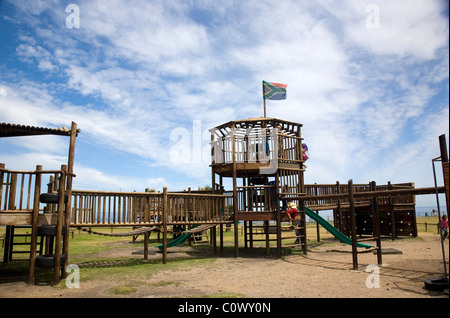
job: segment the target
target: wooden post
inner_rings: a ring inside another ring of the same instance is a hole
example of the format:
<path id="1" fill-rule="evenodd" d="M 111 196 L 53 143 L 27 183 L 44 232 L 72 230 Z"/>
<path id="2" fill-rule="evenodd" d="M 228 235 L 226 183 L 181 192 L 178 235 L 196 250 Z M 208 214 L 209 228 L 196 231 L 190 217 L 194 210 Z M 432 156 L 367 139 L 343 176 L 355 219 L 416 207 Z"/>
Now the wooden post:
<path id="1" fill-rule="evenodd" d="M 248 247 L 248 221 L 245 220 L 243 225 L 244 227 L 243 226 L 244 240 L 244 248 L 247 249 Z"/>
<path id="2" fill-rule="evenodd" d="M 63 238 L 63 253 L 66 259 L 64 264 L 62 273 L 64 278 L 65 274 L 65 270 L 69 260 L 69 231 L 71 212 L 71 199 L 73 176 L 73 167 L 74 163 L 75 147 L 77 132 L 77 124 L 74 122 L 72 122 L 70 138 L 69 150 L 68 161 L 68 167 L 67 169 L 69 173 L 67 176 L 65 193 L 66 193 L 68 197 L 68 201 L 65 205 L 65 216 L 66 234 Z"/>
<path id="3" fill-rule="evenodd" d="M 75 151 L 75 146 L 77 134 L 77 124 L 74 122 L 72 122 L 71 130 L 70 135 L 69 153 L 68 158 L 68 165 L 67 167 L 69 172 L 73 172 L 74 159 Z"/>
<path id="4" fill-rule="evenodd" d="M 213 245 L 213 248 L 214 256 L 217 256 L 217 242 L 216 238 L 217 240 L 216 234 L 217 236 L 216 230 L 216 226 L 214 226 L 211 230 L 211 236 L 213 237 L 211 237 Z"/>
<path id="5" fill-rule="evenodd" d="M 320 242 L 320 226 L 318 222 L 316 222 L 316 230 L 317 242 Z M 317 183 L 315 183 L 314 190 L 314 194 L 317 195 L 318 195 Z M 318 215 L 319 213 L 318 209 L 317 211 L 315 211 Z"/>
<path id="6" fill-rule="evenodd" d="M 253 242 L 254 244 L 253 237 L 253 221 L 247 221 L 248 227 L 247 225 L 247 230 L 245 236 L 245 237 L 248 242 L 248 246 L 249 248 L 253 248 Z M 247 211 L 253 211 L 253 188 L 249 188 L 245 191 L 247 195 Z M 251 185 L 250 179 L 248 179 L 247 185 Z"/>
<path id="7" fill-rule="evenodd" d="M 233 122 L 232 127 L 232 152 L 233 174 L 233 199 L 234 221 L 234 230 L 235 252 L 235 257 L 239 257 L 239 245 L 238 234 L 239 236 L 238 229 L 238 208 L 237 203 L 238 205 L 237 192 L 237 172 L 235 146 L 235 125 Z"/>
<path id="8" fill-rule="evenodd" d="M 56 285 L 59 281 L 59 277 L 61 266 L 60 259 L 61 261 L 62 241 L 62 230 L 64 221 L 65 199 L 65 183 L 66 179 L 67 165 L 62 165 L 61 168 L 62 171 L 60 175 L 58 194 L 57 222 L 56 227 L 54 259 L 53 270 L 53 285 Z M 68 232 L 68 229 L 65 230 Z"/>
<path id="9" fill-rule="evenodd" d="M 353 270 L 357 270 L 358 268 L 357 251 L 357 243 L 356 238 L 357 240 L 356 229 L 356 219 L 354 203 L 353 188 L 353 181 L 350 179 L 348 182 L 348 188 L 349 194 L 348 192 L 350 208 L 351 230 L 352 247 L 353 265 Z"/>
<path id="10" fill-rule="evenodd" d="M 17 183 L 17 173 L 9 172 L 9 180 L 6 181 L 10 183 L 7 186 L 5 195 L 7 194 L 9 189 L 8 204 L 7 210 L 15 210 L 16 191 Z M 12 260 L 12 253 L 14 237 L 14 225 L 7 225 L 5 235 L 4 260 L 4 264 Z"/>
<path id="11" fill-rule="evenodd" d="M 10 175 L 9 195 L 8 202 L 8 210 L 15 210 L 16 195 L 17 185 L 17 173 L 11 172 Z"/>
<path id="12" fill-rule="evenodd" d="M 277 171 L 275 175 L 275 187 L 274 191 L 275 199 L 274 201 L 276 205 L 276 211 L 277 239 L 277 258 L 281 258 L 282 246 L 281 219 L 280 202 L 279 193 L 280 189 L 279 184 L 279 173 L 277 168 Z"/>
<path id="13" fill-rule="evenodd" d="M 247 185 L 247 179 L 243 177 L 242 182 L 243 186 L 242 193 L 243 209 L 246 211 L 249 211 L 248 206 L 248 205 L 250 201 L 248 199 L 248 194 L 250 191 L 244 186 L 251 185 L 248 183 Z M 245 220 L 243 225 L 244 227 L 244 248 L 247 249 L 248 247 L 248 226 L 249 222 L 246 220 Z"/>
<path id="14" fill-rule="evenodd" d="M 0 203 L 0 205 L 2 201 L 3 189 L 3 183 L 4 173 L 1 169 L 5 169 L 5 165 L 4 163 L 0 163 Z M 1 205 L 0 208 L 1 210 Z"/>
<path id="15" fill-rule="evenodd" d="M 35 265 L 37 242 L 38 219 L 39 213 L 39 205 L 41 186 L 41 173 L 38 172 L 43 169 L 41 165 L 36 165 L 35 183 L 34 198 L 33 205 L 32 220 L 31 241 L 30 248 L 29 265 L 28 284 L 34 284 L 34 277 Z"/>
<path id="16" fill-rule="evenodd" d="M 391 216 L 391 230 L 392 240 L 395 240 L 397 235 L 396 232 L 396 224 L 394 207 L 393 198 L 392 196 L 389 196 L 389 209 Z M 388 189 L 391 190 L 392 190 L 392 186 L 391 181 L 388 181 Z"/>
<path id="17" fill-rule="evenodd" d="M 341 204 L 341 200 L 339 197 L 337 200 L 337 214 L 339 219 L 338 224 L 339 222 L 339 227 L 337 227 L 339 231 L 343 232 L 343 220 Z M 336 193 L 339 194 L 340 192 L 340 185 L 339 181 L 336 181 Z M 337 222 L 337 220 L 334 221 Z"/>
<path id="18" fill-rule="evenodd" d="M 163 227 L 163 244 L 162 242 L 163 248 L 163 255 L 162 260 L 163 258 L 163 264 L 167 264 L 167 230 L 168 210 L 168 204 L 167 191 L 167 187 L 163 187 L 163 207 L 162 211 Z"/>
<path id="19" fill-rule="evenodd" d="M 378 203 L 378 197 L 373 197 L 372 200 L 372 209 L 373 231 L 373 236 L 376 240 L 377 252 L 377 257 L 378 265 L 382 265 L 382 254 L 381 247 L 380 226 L 379 212 Z M 371 189 L 372 191 L 376 191 L 376 185 L 375 181 L 371 181 Z"/>
<path id="20" fill-rule="evenodd" d="M 303 250 L 304 255 L 307 255 L 307 246 L 308 238 L 307 240 L 306 220 L 305 205 L 305 201 L 299 201 L 299 213 L 301 216 L 301 222 L 297 222 L 297 227 L 301 227 L 304 229 L 295 232 L 297 236 L 303 232 L 303 237 L 299 240 L 302 242 Z M 305 193 L 306 191 L 304 181 L 304 163 L 305 162 L 301 161 L 300 166 L 300 171 L 298 172 L 297 189 L 297 193 Z M 302 138 L 301 131 L 301 127 L 299 124 L 297 127 L 297 134 L 298 140 L 297 144 L 299 148 L 299 154 L 301 157 L 302 151 L 302 147 L 301 142 Z M 296 159 L 302 160 L 302 157 Z"/>
<path id="21" fill-rule="evenodd" d="M 225 224 L 221 223 L 219 228 L 220 246 L 220 251 L 223 252 L 224 243 L 223 236 L 224 225 Z M 223 195 L 223 180 L 222 176 L 219 176 L 219 183 L 221 192 Z M 225 215 L 225 211 L 228 211 L 228 207 L 226 206 L 227 202 L 226 198 L 224 201 L 223 209 L 224 217 Z"/>
<path id="22" fill-rule="evenodd" d="M 216 257 L 217 253 L 217 237 L 216 228 L 215 226 L 211 232 L 211 233 L 213 241 L 213 246 L 214 254 Z M 211 165 L 211 177 L 212 189 L 212 193 L 215 194 L 216 192 L 215 170 L 213 165 Z M 214 131 L 212 131 L 211 134 L 211 143 L 213 143 L 215 138 L 214 135 Z M 218 214 L 219 212 L 220 219 L 222 219 L 222 217 L 220 214 L 220 205 L 215 205 L 215 209 L 219 209 Z M 216 149 L 214 148 L 210 150 L 212 151 L 216 151 Z M 223 246 L 221 241 L 220 243 L 221 247 Z M 219 238 L 222 239 L 222 236 Z M 212 155 L 216 155 L 214 154 L 212 153 Z"/>
<path id="23" fill-rule="evenodd" d="M 150 232 L 145 232 L 144 235 L 144 260 L 148 260 L 148 250 L 149 252 L 148 248 L 149 242 Z"/>
<path id="24" fill-rule="evenodd" d="M 3 186 L 4 172 L 1 170 L 0 171 L 0 203 L 1 205 L 2 200 L 3 190 Z M 6 242 L 7 244 L 6 232 L 5 234 L 5 238 L 3 242 L 3 247 L 7 246 Z M 5 169 L 5 165 L 4 163 L 0 163 L 0 169 L 1 169 Z M 4 263 L 7 255 L 6 250 L 6 247 L 4 250 Z M 0 205 L 0 210 L 2 208 Z"/>
<path id="25" fill-rule="evenodd" d="M 266 187 L 268 184 L 267 178 L 265 176 L 264 181 L 264 202 L 263 207 L 264 211 L 267 211 L 269 206 L 270 199 L 268 194 L 271 193 L 267 190 L 270 189 Z M 269 221 L 265 221 L 266 235 L 266 256 L 270 256 L 270 232 Z"/>
<path id="26" fill-rule="evenodd" d="M 220 245 L 220 252 L 223 252 L 223 246 L 224 248 L 223 239 L 223 226 L 225 225 L 221 224 L 220 225 L 219 229 Z"/>

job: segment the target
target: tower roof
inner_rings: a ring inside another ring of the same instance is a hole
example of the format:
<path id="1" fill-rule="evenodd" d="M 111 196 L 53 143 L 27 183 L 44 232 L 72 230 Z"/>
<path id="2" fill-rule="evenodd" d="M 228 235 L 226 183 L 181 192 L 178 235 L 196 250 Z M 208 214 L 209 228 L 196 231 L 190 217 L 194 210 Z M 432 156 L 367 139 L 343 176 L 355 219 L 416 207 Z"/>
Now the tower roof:
<path id="1" fill-rule="evenodd" d="M 297 133 L 303 125 L 299 123 L 294 122 L 276 118 L 262 117 L 252 117 L 252 118 L 230 121 L 216 127 L 210 130 L 219 129 L 223 134 L 229 133 L 228 129 L 231 129 L 233 126 L 237 129 L 260 128 L 274 128 L 281 125 L 281 129 L 284 133 L 297 135 Z"/>

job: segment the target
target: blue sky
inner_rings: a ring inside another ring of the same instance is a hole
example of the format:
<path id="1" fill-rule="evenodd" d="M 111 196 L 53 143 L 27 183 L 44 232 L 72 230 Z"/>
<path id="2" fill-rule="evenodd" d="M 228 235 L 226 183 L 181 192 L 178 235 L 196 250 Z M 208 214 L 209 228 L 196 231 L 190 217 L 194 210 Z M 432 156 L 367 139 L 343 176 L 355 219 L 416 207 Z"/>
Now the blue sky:
<path id="1" fill-rule="evenodd" d="M 418 0 L 396 1 L 255 1 L 168 0 L 160 1 L 0 1 L 0 122 L 50 127 L 69 126 L 74 120 L 81 130 L 76 146 L 74 189 L 142 191 L 146 188 L 181 190 L 210 184 L 209 129 L 226 121 L 263 116 L 262 80 L 289 84 L 285 101 L 267 101 L 267 116 L 299 122 L 311 156 L 305 175 L 306 183 L 344 183 L 351 179 L 358 184 L 375 180 L 378 184 L 412 182 L 418 187 L 434 186 L 431 159 L 439 156 L 438 136 L 445 133 L 449 141 L 449 18 L 447 1 Z M 0 160 L 10 169 L 32 170 L 38 163 L 51 170 L 67 162 L 68 138 L 48 136 L 23 138 L 3 138 L 0 142 Z M 434 196 L 417 197 L 418 205 L 434 205 Z M 183 157 L 176 157 L 181 144 Z"/>

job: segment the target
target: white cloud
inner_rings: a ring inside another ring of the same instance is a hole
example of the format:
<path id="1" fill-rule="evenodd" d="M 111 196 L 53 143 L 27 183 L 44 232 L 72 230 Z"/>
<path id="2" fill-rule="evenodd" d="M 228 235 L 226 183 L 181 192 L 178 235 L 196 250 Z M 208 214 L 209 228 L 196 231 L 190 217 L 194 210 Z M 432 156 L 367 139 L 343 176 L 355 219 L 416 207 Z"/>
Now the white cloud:
<path id="1" fill-rule="evenodd" d="M 76 171 L 76 178 L 74 178 L 73 188 L 80 190 L 119 191 L 130 192 L 135 191 L 140 192 L 144 192 L 147 187 L 156 189 L 157 191 L 161 191 L 163 187 L 173 188 L 173 184 L 162 178 L 145 178 L 133 177 L 125 175 L 115 174 L 107 174 L 97 169 L 90 167 L 86 167 L 79 164 L 74 164 L 74 171 Z M 97 188 L 92 188 L 94 184 Z"/>
<path id="2" fill-rule="evenodd" d="M 382 178 L 403 170 L 398 167 L 417 169 L 421 163 L 410 163 L 407 158 L 417 155 L 417 144 L 433 144 L 437 127 L 427 131 L 426 136 L 418 132 L 422 118 L 448 132 L 448 126 L 440 115 L 446 107 L 432 105 L 439 94 L 446 94 L 448 104 L 448 92 L 442 92 L 442 82 L 448 82 L 448 19 L 441 15 L 440 1 L 377 1 L 380 10 L 380 28 L 368 28 L 366 24 L 370 1 L 320 1 L 320 5 L 295 1 L 279 1 L 275 8 L 272 3 L 257 1 L 228 1 L 220 4 L 208 1 L 183 2 L 175 1 L 144 1 L 122 2 L 80 1 L 81 29 L 68 29 L 64 25 L 65 13 L 63 4 L 48 6 L 38 1 L 17 3 L 19 22 L 31 28 L 18 37 L 16 52 L 20 58 L 44 73 L 48 72 L 54 77 L 39 81 L 24 80 L 6 81 L 0 91 L 0 105 L 5 121 L 62 125 L 74 120 L 82 130 L 82 136 L 106 148 L 119 150 L 147 161 L 149 166 L 167 168 L 176 174 L 207 181 L 209 172 L 208 163 L 173 164 L 167 154 L 171 148 L 170 134 L 173 129 L 182 128 L 191 133 L 193 120 L 201 120 L 202 131 L 227 121 L 263 115 L 261 80 L 276 81 L 288 84 L 288 100 L 277 102 L 267 100 L 267 114 L 271 116 L 304 123 L 303 134 L 312 154 L 307 173 L 309 177 L 325 183 L 327 178 L 346 180 L 357 174 L 365 179 L 373 172 Z M 100 167 L 84 167 L 85 171 L 95 168 L 99 180 L 107 177 Z M 43 26 L 38 15 L 45 13 L 47 23 Z M 103 179 L 105 183 L 116 186 L 113 180 Z M 393 161 L 385 154 L 396 154 Z M 204 146 L 208 141 L 207 135 L 202 141 Z"/>
<path id="3" fill-rule="evenodd" d="M 111 44 L 114 49 L 104 51 L 111 56 L 125 58 L 132 64 L 145 64 L 160 63 L 164 64 L 167 59 L 172 62 L 171 58 L 193 54 L 201 53 L 208 41 L 204 28 L 200 25 L 190 21 L 179 7 L 184 5 L 174 1 L 155 2 L 137 1 L 130 3 L 115 1 L 106 3 L 86 1 L 82 4 L 80 9 L 83 15 L 83 27 L 90 41 L 98 41 L 102 37 L 107 39 L 107 44 Z"/>
<path id="4" fill-rule="evenodd" d="M 323 7 L 340 19 L 348 39 L 365 48 L 372 53 L 384 55 L 391 54 L 406 57 L 411 57 L 421 60 L 428 60 L 436 58 L 436 51 L 448 43 L 448 21 L 441 14 L 445 8 L 444 1 L 429 1 L 415 0 L 389 1 L 385 0 L 376 2 L 355 0 L 343 2 L 325 1 L 320 1 Z M 379 27 L 368 27 L 368 22 L 373 14 L 379 14 Z M 370 9 L 376 6 L 376 10 Z"/>

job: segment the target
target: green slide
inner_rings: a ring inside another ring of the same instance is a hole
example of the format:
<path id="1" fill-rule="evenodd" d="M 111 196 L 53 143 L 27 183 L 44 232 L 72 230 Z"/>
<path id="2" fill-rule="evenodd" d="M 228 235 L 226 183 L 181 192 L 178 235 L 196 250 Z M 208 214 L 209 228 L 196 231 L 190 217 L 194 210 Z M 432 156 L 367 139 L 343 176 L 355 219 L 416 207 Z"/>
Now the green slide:
<path id="1" fill-rule="evenodd" d="M 338 230 L 327 221 L 318 214 L 309 208 L 305 206 L 305 211 L 308 216 L 313 219 L 322 226 L 329 232 L 343 243 L 347 244 L 352 245 L 352 240 L 348 237 Z M 372 248 L 373 246 L 366 244 L 357 242 L 357 247 Z"/>
<path id="2" fill-rule="evenodd" d="M 184 242 L 185 241 L 188 239 L 191 234 L 183 234 L 177 238 L 167 243 L 167 247 L 172 247 Z M 156 246 L 157 248 L 161 249 L 163 248 L 163 244 L 160 244 Z M 189 230 L 193 229 L 199 226 L 197 225 L 195 225 L 191 227 L 190 226 Z"/>

